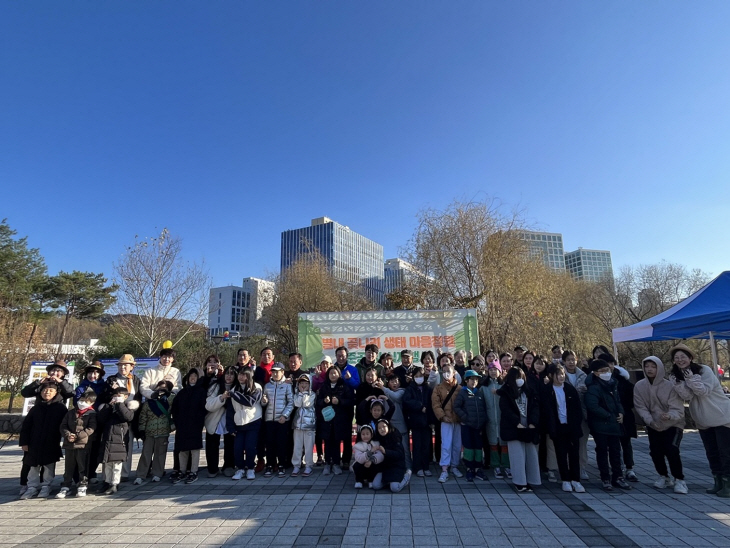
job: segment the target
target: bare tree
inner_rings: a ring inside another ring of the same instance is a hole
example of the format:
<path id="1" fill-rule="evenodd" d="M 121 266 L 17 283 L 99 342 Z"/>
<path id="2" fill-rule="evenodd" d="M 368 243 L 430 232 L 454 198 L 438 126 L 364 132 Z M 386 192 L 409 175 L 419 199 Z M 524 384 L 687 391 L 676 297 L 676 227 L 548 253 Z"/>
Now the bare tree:
<path id="1" fill-rule="evenodd" d="M 175 345 L 194 330 L 196 325 L 205 322 L 209 308 L 209 292 L 212 282 L 204 263 L 186 262 L 182 256 L 181 238 L 173 237 L 165 227 L 158 237 L 140 240 L 135 236 L 135 244 L 127 249 L 119 262 L 114 265 L 116 282 L 119 286 L 118 300 L 113 312 L 119 315 L 119 322 L 123 330 L 142 348 L 151 356 L 161 347 L 163 340 L 171 339 Z"/>

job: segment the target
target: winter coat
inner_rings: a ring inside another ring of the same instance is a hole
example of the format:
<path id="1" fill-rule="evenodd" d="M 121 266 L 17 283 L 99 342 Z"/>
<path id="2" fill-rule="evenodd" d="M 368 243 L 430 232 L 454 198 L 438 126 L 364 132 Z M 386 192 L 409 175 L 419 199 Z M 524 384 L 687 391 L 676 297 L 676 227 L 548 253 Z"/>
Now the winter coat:
<path id="1" fill-rule="evenodd" d="M 94 434 L 97 429 L 97 412 L 91 407 L 84 413 L 80 415 L 78 409 L 70 409 L 65 415 L 60 427 L 60 432 L 62 436 L 64 449 L 82 449 L 92 442 Z M 70 434 L 74 434 L 76 438 L 74 442 L 71 442 L 67 439 Z"/>
<path id="2" fill-rule="evenodd" d="M 173 394 L 168 397 L 166 409 L 163 401 L 152 400 L 148 399 L 143 405 L 139 420 L 139 432 L 145 432 L 145 437 L 167 437 L 175 428 L 171 418 L 171 407 L 176 396 Z M 153 405 L 155 409 L 153 412 Z"/>
<path id="3" fill-rule="evenodd" d="M 408 434 L 408 430 L 402 407 L 402 402 L 405 392 L 405 388 L 400 388 L 395 391 L 391 390 L 388 388 L 384 388 L 385 395 L 387 396 L 393 407 L 393 413 L 389 419 L 394 427 L 404 436 Z"/>
<path id="4" fill-rule="evenodd" d="M 454 411 L 458 416 L 462 424 L 472 428 L 481 430 L 486 424 L 488 420 L 486 402 L 483 394 L 480 389 L 476 387 L 472 390 L 465 386 L 458 390 L 454 396 L 455 400 L 454 405 Z"/>
<path id="5" fill-rule="evenodd" d="M 222 402 L 220 397 L 225 390 L 225 385 L 222 385 L 217 382 L 213 382 L 209 387 L 207 393 L 207 397 L 205 407 L 207 412 L 204 423 L 207 434 L 215 434 L 218 425 L 226 414 L 226 408 L 232 409 L 232 404 L 230 399 L 225 399 Z"/>
<path id="6" fill-rule="evenodd" d="M 718 378 L 714 371 L 706 365 L 699 365 L 701 371 L 677 382 L 673 377 L 670 381 L 675 383 L 673 388 L 684 401 L 689 401 L 689 409 L 692 418 L 699 429 L 705 429 L 720 426 L 730 427 L 730 399 L 724 393 Z"/>
<path id="7" fill-rule="evenodd" d="M 367 370 L 371 368 L 375 368 L 377 373 L 378 378 L 383 379 L 383 367 L 379 362 L 374 362 L 370 365 L 366 364 L 366 360 L 364 356 L 355 366 L 357 370 L 361 382 L 364 382 Z"/>
<path id="8" fill-rule="evenodd" d="M 350 389 L 354 394 L 361 382 L 361 377 L 359 371 L 354 365 L 347 364 L 343 367 L 341 367 L 341 372 L 342 378 L 345 383 Z M 347 378 L 345 378 L 348 373 L 351 375 Z"/>
<path id="9" fill-rule="evenodd" d="M 68 410 L 64 404 L 62 394 L 57 393 L 50 401 L 44 401 L 38 396 L 35 403 L 24 420 L 21 428 L 19 446 L 29 446 L 25 458 L 25 463 L 31 466 L 40 466 L 58 462 L 62 456 L 60 441 L 61 436 L 60 429 L 62 423 Z"/>
<path id="10" fill-rule="evenodd" d="M 251 424 L 261 419 L 263 415 L 262 411 L 261 402 L 263 392 L 262 388 L 258 383 L 254 383 L 254 388 L 250 391 L 244 387 L 238 390 L 232 391 L 230 400 L 232 403 L 231 408 L 227 410 L 227 421 L 229 433 L 235 431 L 235 427 Z"/>
<path id="11" fill-rule="evenodd" d="M 517 428 L 521 421 L 521 414 L 516 400 L 520 394 L 512 386 L 505 384 L 498 389 L 500 413 L 500 439 L 504 441 L 519 441 L 529 443 L 538 444 L 540 436 L 540 406 L 538 397 L 532 389 L 526 384 L 522 387 L 527 400 L 526 419 L 528 425 L 524 428 Z M 529 428 L 529 425 L 535 425 L 535 428 Z"/>
<path id="12" fill-rule="evenodd" d="M 134 417 L 130 423 L 130 427 L 135 436 L 137 435 L 139 431 L 138 424 L 143 402 L 143 397 L 141 385 L 142 383 L 140 378 L 132 372 L 131 375 L 131 379 L 132 389 L 131 394 L 127 399 L 128 402 L 132 401 L 136 401 L 137 405 L 135 406 Z M 110 389 L 107 387 L 103 392 L 101 398 L 101 403 L 109 403 L 111 398 Z M 117 373 L 116 377 L 120 378 L 123 386 L 127 385 L 127 379 Z M 100 409 L 100 403 L 94 407 L 98 410 Z"/>
<path id="13" fill-rule="evenodd" d="M 584 398 L 584 402 L 587 412 L 589 428 L 592 434 L 603 434 L 617 436 L 622 436 L 624 431 L 622 425 L 617 422 L 617 416 L 624 413 L 618 390 L 618 384 L 615 379 L 604 381 L 593 375 L 587 384 L 588 388 Z"/>
<path id="14" fill-rule="evenodd" d="M 378 388 L 366 383 L 361 383 L 355 396 L 355 403 L 356 407 L 355 412 L 355 419 L 357 424 L 360 425 L 369 423 L 371 419 L 369 409 L 370 402 L 363 403 L 368 397 L 373 396 L 377 397 L 386 395 L 382 388 Z"/>
<path id="15" fill-rule="evenodd" d="M 352 435 L 352 423 L 354 400 L 354 395 L 350 389 L 340 377 L 333 388 L 330 382 L 326 382 L 321 386 L 317 395 L 316 410 L 317 408 L 317 431 L 319 435 L 323 440 L 334 439 L 349 441 Z M 322 412 L 324 408 L 331 405 L 335 412 L 335 416 L 329 421 L 325 421 Z M 331 401 L 335 396 L 338 400 L 338 403 L 333 405 Z M 331 400 L 328 402 L 324 401 L 327 397 Z"/>
<path id="16" fill-rule="evenodd" d="M 379 447 L 380 443 L 376 441 L 372 441 L 368 443 L 359 440 L 353 447 L 353 453 L 355 461 L 361 464 L 365 464 L 370 459 L 374 464 L 378 464 L 382 463 L 385 457 L 380 451 L 374 450 Z"/>
<path id="17" fill-rule="evenodd" d="M 149 369 L 145 372 L 141 380 L 140 391 L 145 398 L 150 399 L 155 391 L 156 387 L 159 382 L 164 380 L 169 381 L 173 384 L 172 392 L 177 393 L 182 387 L 182 376 L 180 371 L 175 367 L 171 366 L 164 368 L 160 363 L 156 368 Z"/>
<path id="18" fill-rule="evenodd" d="M 93 405 L 94 409 L 98 409 L 99 402 L 99 398 L 107 388 L 107 384 L 104 379 L 100 379 L 95 382 L 92 382 L 87 379 L 83 379 L 75 391 L 73 401 L 74 406 L 77 406 L 79 398 L 85 394 L 87 390 L 93 390 L 97 397 L 97 401 Z"/>
<path id="19" fill-rule="evenodd" d="M 406 389 L 402 402 L 404 414 L 408 425 L 411 429 L 422 428 L 426 427 L 437 422 L 433 410 L 431 401 L 432 395 L 432 391 L 425 382 L 420 386 L 414 382 L 411 382 Z"/>
<path id="20" fill-rule="evenodd" d="M 583 434 L 582 428 L 583 414 L 583 410 L 580 396 L 576 388 L 565 381 L 563 388 L 565 396 L 566 404 L 567 423 L 570 429 L 571 436 L 574 440 L 581 438 Z M 558 402 L 556 392 L 551 382 L 543 392 L 543 397 L 541 401 L 543 422 L 547 434 L 553 439 L 557 437 L 560 425 L 560 420 L 558 412 Z"/>
<path id="21" fill-rule="evenodd" d="M 139 404 L 135 399 L 121 403 L 112 403 L 101 405 L 97 414 L 98 427 L 101 432 L 99 458 L 101 463 L 114 462 L 125 462 L 127 458 L 127 451 L 126 438 L 129 428 L 129 424 L 134 418 L 134 413 Z"/>
<path id="22" fill-rule="evenodd" d="M 174 398 L 171 405 L 171 417 L 175 424 L 176 429 L 175 438 L 175 451 L 189 451 L 203 449 L 202 434 L 206 417 L 206 386 L 199 380 L 194 386 L 186 385 Z"/>
<path id="23" fill-rule="evenodd" d="M 495 380 L 490 379 L 489 384 L 483 385 L 480 389 L 484 397 L 487 410 L 488 421 L 486 426 L 487 434 L 487 440 L 490 445 L 497 445 L 500 438 L 499 429 L 501 418 L 501 413 L 499 405 L 500 396 L 495 393 L 502 385 L 497 383 Z"/>
<path id="24" fill-rule="evenodd" d="M 624 433 L 623 435 L 637 438 L 638 436 L 636 425 L 636 418 L 634 414 L 634 384 L 619 373 L 619 367 L 615 367 L 613 373 L 613 377 L 617 382 L 619 396 L 624 413 L 623 429 Z"/>
<path id="25" fill-rule="evenodd" d="M 24 398 L 32 398 L 40 396 L 41 380 L 36 380 L 21 389 L 21 396 Z M 59 392 L 61 396 L 61 400 L 64 401 L 74 396 L 74 390 L 71 384 L 68 381 L 64 380 L 59 383 Z"/>
<path id="26" fill-rule="evenodd" d="M 294 417 L 291 428 L 299 430 L 312 431 L 316 430 L 316 404 L 317 394 L 311 391 L 305 392 L 296 392 L 293 397 L 294 413 Z"/>
<path id="27" fill-rule="evenodd" d="M 460 388 L 458 384 L 449 384 L 445 381 L 437 385 L 432 394 L 432 409 L 437 420 L 441 422 L 448 422 L 458 424 L 460 421 L 453 408 L 454 401 Z M 449 394 L 455 388 L 454 392 L 445 405 L 443 405 Z M 444 421 L 445 418 L 449 420 Z"/>
<path id="28" fill-rule="evenodd" d="M 682 399 L 673 388 L 673 383 L 665 378 L 665 368 L 661 360 L 655 356 L 650 356 L 643 361 L 651 361 L 656 364 L 657 374 L 652 383 L 647 377 L 638 381 L 634 387 L 634 406 L 637 413 L 646 426 L 658 431 L 664 431 L 672 427 L 685 428 L 685 414 L 684 403 Z M 671 417 L 665 421 L 661 416 L 666 413 Z"/>
<path id="29" fill-rule="evenodd" d="M 405 450 L 403 446 L 401 433 L 391 425 L 391 429 L 385 437 L 375 433 L 374 439 L 385 449 L 384 459 L 379 469 L 383 475 L 383 483 L 399 482 L 403 480 L 406 471 Z"/>
<path id="30" fill-rule="evenodd" d="M 588 377 L 586 373 L 580 368 L 576 367 L 575 372 L 575 382 L 571 381 L 569 374 L 566 367 L 566 383 L 573 385 L 576 389 L 581 397 L 582 399 L 587 389 L 586 381 Z"/>
<path id="31" fill-rule="evenodd" d="M 282 415 L 287 421 L 293 412 L 293 395 L 292 386 L 283 380 L 279 382 L 270 381 L 264 388 L 264 393 L 268 399 L 268 403 L 261 406 L 265 408 L 264 420 L 268 422 L 278 420 Z"/>

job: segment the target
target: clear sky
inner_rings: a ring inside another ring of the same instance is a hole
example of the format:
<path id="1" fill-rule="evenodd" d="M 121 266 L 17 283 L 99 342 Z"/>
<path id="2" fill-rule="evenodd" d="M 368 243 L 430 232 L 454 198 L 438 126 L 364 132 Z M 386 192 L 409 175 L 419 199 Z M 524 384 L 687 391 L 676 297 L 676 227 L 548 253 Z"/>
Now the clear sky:
<path id="1" fill-rule="evenodd" d="M 411 236 L 423 207 L 441 208 L 453 200 L 492 197 L 526 212 L 528 221 L 540 229 L 563 233 L 566 251 L 579 247 L 611 250 L 615 267 L 668 260 L 715 274 L 730 267 L 725 244 L 730 196 L 730 1 L 639 1 L 366 1 L 68 2 L 0 1 L 0 215 L 46 257 L 50 272 L 78 269 L 111 274 L 111 265 L 136 236 L 155 236 L 164 226 L 183 239 L 187 259 L 206 258 L 216 285 L 238 284 L 243 276 L 264 276 L 278 271 L 281 231 L 308 225 L 312 218 L 325 215 L 384 245 L 386 258 L 394 257 Z"/>

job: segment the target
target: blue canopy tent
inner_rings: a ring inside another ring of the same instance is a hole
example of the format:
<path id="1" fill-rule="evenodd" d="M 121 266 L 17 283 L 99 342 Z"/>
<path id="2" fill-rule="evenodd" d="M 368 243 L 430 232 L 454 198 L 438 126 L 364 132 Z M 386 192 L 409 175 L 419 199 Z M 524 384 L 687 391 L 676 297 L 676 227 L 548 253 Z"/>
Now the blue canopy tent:
<path id="1" fill-rule="evenodd" d="M 710 340 L 714 367 L 717 363 L 717 355 L 714 341 L 715 337 L 730 338 L 730 271 L 725 271 L 702 288 L 678 304 L 653 317 L 633 325 L 612 330 L 614 345 L 619 342 L 630 342 L 683 339 L 694 338 Z"/>

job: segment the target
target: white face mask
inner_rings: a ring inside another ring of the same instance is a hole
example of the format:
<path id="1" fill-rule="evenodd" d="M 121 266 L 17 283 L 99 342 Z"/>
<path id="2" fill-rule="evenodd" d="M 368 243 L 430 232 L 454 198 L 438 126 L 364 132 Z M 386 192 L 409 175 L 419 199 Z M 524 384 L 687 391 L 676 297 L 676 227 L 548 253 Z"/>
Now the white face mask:
<path id="1" fill-rule="evenodd" d="M 515 380 L 517 387 L 521 388 L 524 384 L 525 380 L 520 378 Z"/>
<path id="2" fill-rule="evenodd" d="M 416 377 L 414 380 L 416 384 L 421 385 L 422 385 L 424 381 L 424 377 Z"/>
<path id="3" fill-rule="evenodd" d="M 84 410 L 92 406 L 91 405 L 91 404 L 86 402 L 80 401 L 77 404 L 78 409 L 80 410 Z"/>
<path id="4" fill-rule="evenodd" d="M 599 374 L 599 378 L 602 380 L 606 381 L 610 381 L 612 377 L 612 373 L 610 372 L 605 372 L 607 373 L 603 373 Z"/>
<path id="5" fill-rule="evenodd" d="M 443 375 L 442 375 L 445 380 L 450 381 L 453 377 L 453 373 L 449 371 L 448 372 L 444 372 Z"/>

